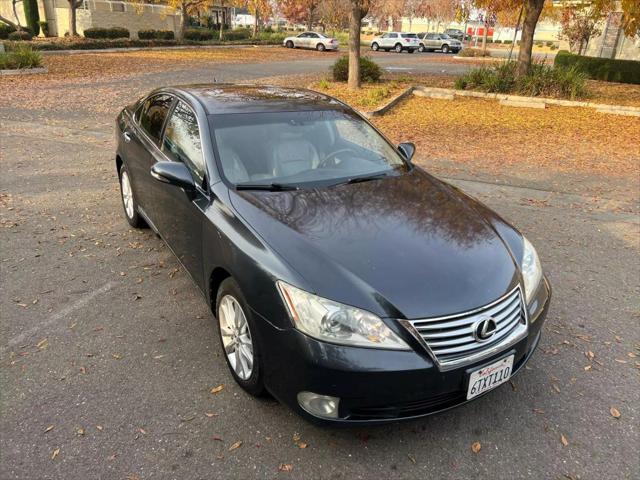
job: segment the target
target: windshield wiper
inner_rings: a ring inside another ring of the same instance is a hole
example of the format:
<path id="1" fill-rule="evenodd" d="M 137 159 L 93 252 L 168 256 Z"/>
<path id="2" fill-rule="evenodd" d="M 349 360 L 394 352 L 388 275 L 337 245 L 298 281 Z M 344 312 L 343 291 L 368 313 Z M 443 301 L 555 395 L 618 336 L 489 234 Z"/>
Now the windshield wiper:
<path id="1" fill-rule="evenodd" d="M 236 190 L 255 190 L 278 191 L 285 191 L 298 190 L 300 187 L 290 184 L 273 183 L 265 184 L 257 184 L 246 183 L 242 184 L 236 184 Z"/>
<path id="2" fill-rule="evenodd" d="M 341 183 L 343 184 L 352 184 L 365 182 L 379 179 L 387 176 L 387 173 L 376 173 L 378 174 L 374 174 L 356 177 L 351 178 L 344 182 Z"/>

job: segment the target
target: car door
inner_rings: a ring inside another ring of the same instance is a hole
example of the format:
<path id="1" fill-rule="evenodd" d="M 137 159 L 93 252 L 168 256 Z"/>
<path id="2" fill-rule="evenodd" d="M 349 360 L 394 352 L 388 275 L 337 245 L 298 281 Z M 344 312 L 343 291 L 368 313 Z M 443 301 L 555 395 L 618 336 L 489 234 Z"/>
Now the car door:
<path id="1" fill-rule="evenodd" d="M 317 45 L 319 42 L 319 35 L 316 33 L 310 33 L 308 34 L 307 43 L 307 48 L 310 48 L 315 49 Z"/>
<path id="2" fill-rule="evenodd" d="M 197 283 L 201 286 L 203 281 L 202 258 L 202 230 L 205 210 L 209 203 L 208 178 L 201 140 L 202 131 L 195 112 L 185 101 L 178 99 L 166 123 L 161 144 L 161 151 L 165 160 L 184 163 L 190 171 L 196 186 L 195 191 L 188 192 L 181 188 L 157 181 L 162 190 L 156 199 L 158 229 L 166 242 Z"/>
<path id="3" fill-rule="evenodd" d="M 398 35 L 395 33 L 389 33 L 388 35 L 386 48 L 394 48 L 396 43 L 397 43 L 397 39 Z"/>
<path id="4" fill-rule="evenodd" d="M 295 46 L 301 48 L 307 48 L 308 46 L 308 33 L 304 33 L 300 34 L 296 39 Z"/>
<path id="5" fill-rule="evenodd" d="M 154 198 L 157 193 L 158 187 L 157 182 L 150 176 L 150 170 L 153 164 L 160 158 L 161 154 L 158 147 L 165 121 L 174 99 L 170 94 L 154 94 L 145 99 L 134 113 L 133 124 L 124 130 L 123 134 L 126 150 L 125 162 L 130 176 L 135 197 L 144 216 L 155 225 L 153 212 Z"/>

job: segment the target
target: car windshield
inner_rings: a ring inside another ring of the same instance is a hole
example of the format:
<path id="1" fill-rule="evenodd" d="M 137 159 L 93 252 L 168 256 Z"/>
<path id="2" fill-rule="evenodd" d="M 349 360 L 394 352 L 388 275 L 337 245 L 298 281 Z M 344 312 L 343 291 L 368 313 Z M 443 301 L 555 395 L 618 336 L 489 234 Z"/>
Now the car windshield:
<path id="1" fill-rule="evenodd" d="M 409 169 L 408 165 L 391 145 L 370 125 L 352 112 L 333 110 L 317 110 L 313 111 L 226 114 L 210 115 L 210 121 L 219 161 L 226 179 L 234 185 L 289 186 L 327 186 L 369 176 L 397 175 Z"/>
<path id="2" fill-rule="evenodd" d="M 441 35 L 440 33 L 440 38 L 443 39 L 448 39 L 450 38 L 449 35 L 448 35 L 444 33 L 442 33 Z"/>

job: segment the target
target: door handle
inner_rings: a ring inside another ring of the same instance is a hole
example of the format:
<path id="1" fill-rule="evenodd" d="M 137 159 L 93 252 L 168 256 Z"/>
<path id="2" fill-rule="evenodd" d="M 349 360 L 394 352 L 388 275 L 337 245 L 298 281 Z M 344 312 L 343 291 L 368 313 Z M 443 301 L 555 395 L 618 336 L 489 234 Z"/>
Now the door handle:
<path id="1" fill-rule="evenodd" d="M 125 131 L 124 133 L 123 131 L 123 137 L 125 142 L 129 143 L 131 140 L 131 138 L 130 133 Z"/>

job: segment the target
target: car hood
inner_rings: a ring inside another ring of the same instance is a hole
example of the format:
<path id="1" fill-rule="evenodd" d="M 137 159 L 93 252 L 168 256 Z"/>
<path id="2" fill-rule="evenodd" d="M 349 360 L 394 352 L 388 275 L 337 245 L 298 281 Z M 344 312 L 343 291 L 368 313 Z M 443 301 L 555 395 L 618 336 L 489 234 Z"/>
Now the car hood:
<path id="1" fill-rule="evenodd" d="M 372 311 L 378 315 L 413 319 L 457 313 L 482 306 L 498 298 L 515 285 L 519 277 L 518 268 L 510 249 L 497 232 L 501 230 L 517 234 L 513 228 L 502 222 L 496 230 L 493 212 L 451 187 L 415 167 L 410 173 L 362 183 L 325 188 L 278 192 L 258 191 L 230 191 L 231 201 L 236 211 L 292 268 L 307 284 L 299 286 L 325 297 Z"/>

